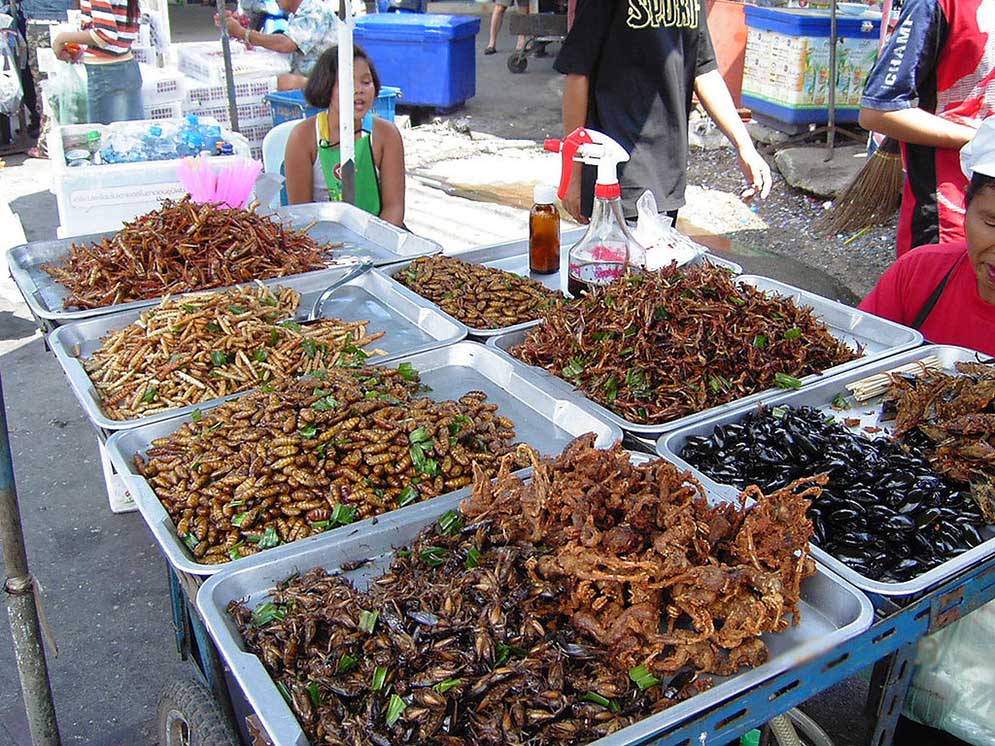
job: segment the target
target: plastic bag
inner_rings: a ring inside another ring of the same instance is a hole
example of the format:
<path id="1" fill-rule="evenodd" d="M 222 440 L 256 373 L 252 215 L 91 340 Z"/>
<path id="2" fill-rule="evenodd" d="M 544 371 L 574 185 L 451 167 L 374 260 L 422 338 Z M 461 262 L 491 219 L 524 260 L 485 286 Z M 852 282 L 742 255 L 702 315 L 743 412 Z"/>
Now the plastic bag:
<path id="1" fill-rule="evenodd" d="M 919 723 L 941 729 L 976 746 L 995 746 L 995 661 L 990 654 L 991 642 L 995 635 L 995 602 L 991 602 L 944 629 L 923 639 L 919 646 L 919 664 L 906 699 L 905 714 Z"/>
<path id="2" fill-rule="evenodd" d="M 637 241 L 646 248 L 646 269 L 653 271 L 676 261 L 679 266 L 689 263 L 705 253 L 707 248 L 695 242 L 671 226 L 667 217 L 659 214 L 653 192 L 646 190 L 637 201 L 637 224 L 633 234 Z"/>
<path id="3" fill-rule="evenodd" d="M 87 85 L 85 72 L 83 65 L 62 63 L 50 89 L 52 97 L 50 103 L 60 125 L 87 123 Z"/>
<path id="4" fill-rule="evenodd" d="M 23 65 L 18 58 L 19 42 L 19 35 L 14 30 L 3 28 L 0 32 L 0 113 L 7 115 L 16 115 L 20 108 L 23 92 L 20 76 L 20 70 Z M 5 19 L 12 19 L 5 15 Z"/>

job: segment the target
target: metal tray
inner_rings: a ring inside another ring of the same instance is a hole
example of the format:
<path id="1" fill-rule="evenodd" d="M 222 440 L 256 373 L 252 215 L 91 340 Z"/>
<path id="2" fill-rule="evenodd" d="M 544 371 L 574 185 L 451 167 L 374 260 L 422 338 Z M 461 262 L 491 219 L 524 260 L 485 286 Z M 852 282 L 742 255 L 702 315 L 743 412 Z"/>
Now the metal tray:
<path id="1" fill-rule="evenodd" d="M 503 270 L 538 281 L 549 289 L 566 292 L 569 249 L 586 233 L 586 228 L 578 228 L 565 232 L 561 235 L 560 268 L 557 273 L 543 274 L 531 272 L 529 265 L 529 239 L 523 239 L 451 254 L 452 257 L 465 262 Z M 529 328 L 541 322 L 541 318 L 506 327 L 496 328 L 480 328 L 468 327 L 470 335 L 477 338 L 486 338 Z M 728 269 L 738 276 L 742 273 L 742 266 L 711 254 L 706 254 L 705 259 L 714 264 Z M 410 260 L 392 266 L 387 270 L 392 276 L 410 265 Z"/>
<path id="2" fill-rule="evenodd" d="M 442 252 L 442 247 L 434 241 L 411 233 L 352 205 L 340 202 L 327 202 L 278 207 L 273 213 L 279 220 L 296 228 L 303 228 L 314 223 L 307 232 L 317 243 L 344 243 L 341 248 L 333 249 L 333 254 L 336 258 L 356 261 L 371 261 L 378 267 L 418 257 Z"/>
<path id="3" fill-rule="evenodd" d="M 279 209 L 275 214 L 296 227 L 303 227 L 316 218 L 319 222 L 308 233 L 319 242 L 344 242 L 347 246 L 332 253 L 336 264 L 351 263 L 368 258 L 379 266 L 441 251 L 441 247 L 433 241 L 415 236 L 351 206 L 336 204 L 303 205 Z M 73 244 L 85 244 L 113 236 L 114 231 L 64 239 L 34 242 L 13 247 L 7 251 L 7 261 L 11 276 L 34 316 L 47 328 L 71 321 L 158 304 L 160 298 L 125 303 L 93 309 L 68 310 L 64 306 L 67 289 L 41 269 L 42 265 L 65 258 Z M 283 282 L 292 277 L 306 277 L 322 274 L 326 270 L 265 280 L 265 285 Z"/>
<path id="4" fill-rule="evenodd" d="M 275 746 L 301 746 L 310 743 L 257 656 L 245 650 L 242 639 L 226 610 L 229 601 L 241 599 L 253 606 L 265 601 L 272 587 L 292 574 L 319 567 L 334 570 L 351 561 L 372 559 L 360 568 L 343 574 L 361 586 L 385 572 L 391 561 L 394 548 L 404 547 L 446 510 L 455 509 L 469 489 L 384 516 L 376 525 L 356 526 L 337 541 L 283 546 L 250 558 L 250 562 L 209 578 L 198 592 L 196 604 L 210 634 Z M 762 636 L 770 649 L 770 658 L 765 664 L 730 677 L 715 677 L 715 687 L 593 743 L 603 746 L 644 743 L 689 718 L 833 648 L 870 627 L 874 609 L 866 597 L 817 565 L 817 573 L 802 584 L 801 623 L 783 632 Z"/>
<path id="5" fill-rule="evenodd" d="M 433 389 L 428 395 L 436 399 L 457 398 L 472 390 L 483 391 L 490 402 L 498 405 L 500 414 L 509 418 L 515 425 L 517 440 L 531 445 L 546 455 L 557 455 L 575 437 L 588 432 L 596 433 L 598 447 L 607 447 L 622 437 L 622 431 L 599 418 L 585 405 L 553 396 L 544 389 L 541 381 L 527 370 L 513 366 L 493 351 L 482 345 L 466 341 L 403 358 L 420 372 L 422 382 Z M 136 454 L 144 454 L 152 440 L 169 435 L 190 419 L 186 416 L 117 432 L 108 439 L 106 449 L 114 467 L 123 480 L 142 515 L 170 563 L 179 571 L 196 575 L 211 575 L 225 567 L 238 565 L 250 558 L 236 560 L 224 566 L 202 564 L 196 561 L 176 534 L 174 523 L 146 480 L 137 474 L 131 458 Z M 347 526 L 296 542 L 298 544 L 347 536 L 363 523 Z M 409 506 L 399 511 L 407 511 L 416 506 Z"/>
<path id="6" fill-rule="evenodd" d="M 744 275 L 737 278 L 739 282 L 792 299 L 797 304 L 812 307 L 816 317 L 826 323 L 833 336 L 847 343 L 851 348 L 862 347 L 865 354 L 859 358 L 828 369 L 820 374 L 813 374 L 802 378 L 804 386 L 809 386 L 829 376 L 856 368 L 862 368 L 880 359 L 922 345 L 923 337 L 918 331 L 772 279 L 750 275 Z M 642 424 L 631 422 L 595 402 L 589 402 L 600 415 L 629 433 L 645 436 L 658 436 L 663 433 L 678 429 L 729 408 L 755 403 L 773 396 L 779 391 L 772 389 L 754 394 L 664 423 Z M 486 343 L 500 350 L 510 359 L 514 359 L 507 351 L 525 339 L 526 331 L 521 330 L 490 337 Z M 574 396 L 590 401 L 565 381 L 543 371 L 559 385 L 572 392 Z"/>
<path id="7" fill-rule="evenodd" d="M 785 405 L 814 407 L 839 420 L 846 418 L 858 418 L 862 421 L 853 428 L 858 433 L 863 426 L 874 425 L 890 433 L 891 423 L 879 422 L 881 397 L 839 411 L 830 406 L 838 393 L 849 394 L 844 385 L 877 373 L 885 372 L 931 355 L 936 355 L 947 372 L 953 373 L 957 361 L 976 361 L 981 357 L 974 351 L 952 346 L 925 346 L 828 379 L 798 391 L 768 395 L 762 403 L 767 406 Z M 812 544 L 812 556 L 857 587 L 872 594 L 894 597 L 915 596 L 939 585 L 948 579 L 995 553 L 995 527 L 988 527 L 986 541 L 956 557 L 948 560 L 911 580 L 900 583 L 885 583 L 865 577 Z M 755 407 L 756 402 L 737 406 L 660 437 L 656 449 L 661 456 L 695 473 L 708 489 L 728 495 L 738 493 L 734 486 L 717 483 L 697 470 L 678 455 L 690 437 L 711 435 L 715 426 L 735 422 Z"/>
<path id="8" fill-rule="evenodd" d="M 371 362 L 383 362 L 459 341 L 467 335 L 466 327 L 430 303 L 377 270 L 371 270 L 354 279 L 336 291 L 322 306 L 322 317 L 350 321 L 369 320 L 369 332 L 384 331 L 385 335 L 369 347 L 384 349 L 387 355 L 370 358 Z M 96 390 L 84 369 L 79 356 L 90 356 L 100 345 L 101 338 L 134 322 L 144 310 L 133 309 L 75 322 L 57 328 L 50 336 L 48 342 L 69 381 L 70 386 L 91 422 L 99 429 L 117 430 L 176 417 L 241 396 L 248 392 L 231 394 L 225 397 L 130 420 L 113 420 L 104 413 Z M 301 295 L 301 308 L 310 308 L 321 292 L 343 274 L 342 269 L 316 274 L 298 275 L 277 284 L 297 290 Z"/>

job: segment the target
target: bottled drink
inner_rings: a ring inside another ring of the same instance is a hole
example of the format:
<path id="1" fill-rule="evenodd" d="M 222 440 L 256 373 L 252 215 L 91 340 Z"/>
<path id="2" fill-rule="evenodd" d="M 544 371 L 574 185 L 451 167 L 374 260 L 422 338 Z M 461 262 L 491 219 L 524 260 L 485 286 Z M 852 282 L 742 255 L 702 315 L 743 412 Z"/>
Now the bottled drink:
<path id="1" fill-rule="evenodd" d="M 221 144 L 220 155 L 225 156 L 230 156 L 234 155 L 234 149 L 232 143 L 225 142 Z"/>
<path id="2" fill-rule="evenodd" d="M 558 211 L 554 203 L 556 194 L 555 186 L 536 185 L 534 189 L 534 204 L 530 213 L 529 228 L 530 270 L 535 273 L 550 274 L 559 271 L 560 251 L 560 220 Z"/>

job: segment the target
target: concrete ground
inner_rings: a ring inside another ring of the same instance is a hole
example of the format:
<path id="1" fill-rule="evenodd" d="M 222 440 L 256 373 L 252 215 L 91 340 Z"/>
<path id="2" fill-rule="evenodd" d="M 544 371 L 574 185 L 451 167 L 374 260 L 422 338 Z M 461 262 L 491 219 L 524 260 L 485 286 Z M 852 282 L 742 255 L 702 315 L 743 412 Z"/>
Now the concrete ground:
<path id="1" fill-rule="evenodd" d="M 168 680 L 189 674 L 189 664 L 181 663 L 173 645 L 164 562 L 138 514 L 113 515 L 109 511 L 93 432 L 15 292 L 9 282 L 0 282 L 0 362 L 16 476 L 31 567 L 44 592 L 45 612 L 61 653 L 48 659 L 63 742 L 112 746 L 153 743 L 155 707 L 159 690 Z M 560 78 L 551 71 L 552 58 L 530 59 L 527 73 L 513 76 L 504 67 L 511 37 L 499 41 L 500 54 L 483 57 L 488 17 L 477 39 L 477 94 L 455 118 L 465 118 L 472 129 L 506 138 L 540 139 L 559 135 Z M 472 204 L 442 201 L 438 185 L 445 180 L 457 194 L 475 196 L 468 179 L 428 160 L 415 168 L 411 205 L 419 231 L 455 234 L 468 245 L 482 240 L 469 220 L 444 220 L 455 205 L 473 215 Z M 8 158 L 8 167 L 0 178 L 0 195 L 20 217 L 28 241 L 52 237 L 57 223 L 54 199 L 45 189 L 45 164 Z M 0 625 L 0 746 L 24 746 L 29 744 L 7 625 Z M 856 746 L 867 742 L 859 712 L 862 684 L 856 680 L 815 701 L 810 710 L 824 723 L 830 723 L 839 746 Z M 831 295 L 842 295 L 847 291 L 825 275 L 757 251 L 733 256 L 750 270 Z M 174 39 L 187 40 L 211 35 L 210 9 L 193 6 L 173 9 Z M 497 216 L 492 238 L 525 234 L 524 212 L 518 207 L 487 208 Z M 12 234 L 0 226 L 0 243 L 13 244 Z M 512 191 L 536 179 L 522 177 Z"/>

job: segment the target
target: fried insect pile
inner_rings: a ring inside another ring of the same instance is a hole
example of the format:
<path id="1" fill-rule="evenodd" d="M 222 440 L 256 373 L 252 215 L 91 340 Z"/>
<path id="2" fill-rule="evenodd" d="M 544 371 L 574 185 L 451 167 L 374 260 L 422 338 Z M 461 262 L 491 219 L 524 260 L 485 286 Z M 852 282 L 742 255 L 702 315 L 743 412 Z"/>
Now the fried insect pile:
<path id="1" fill-rule="evenodd" d="M 961 362 L 956 364 L 957 376 L 934 371 L 918 377 L 895 377 L 884 404 L 884 411 L 895 415 L 895 437 L 913 441 L 924 436 L 927 456 L 932 466 L 942 475 L 956 482 L 970 485 L 972 495 L 989 523 L 995 523 L 995 365 L 990 364 Z"/>
<path id="2" fill-rule="evenodd" d="M 672 266 L 659 272 L 631 275 L 574 302 L 554 307 L 547 312 L 545 322 L 530 331 L 523 343 L 510 351 L 521 360 L 545 369 L 567 380 L 589 397 L 631 422 L 649 424 L 663 423 L 774 387 L 794 388 L 800 386 L 799 378 L 857 358 L 857 354 L 832 336 L 808 307 L 798 307 L 792 300 L 736 284 L 728 271 L 708 265 L 679 268 Z"/>
<path id="3" fill-rule="evenodd" d="M 548 309 L 564 299 L 562 293 L 548 289 L 538 281 L 495 268 L 467 263 L 453 257 L 433 256 L 416 259 L 407 267 L 396 272 L 393 278 L 441 307 L 446 312 L 472 328 L 485 329 L 506 327 L 540 318 Z"/>
<path id="4" fill-rule="evenodd" d="M 139 217 L 128 223 L 112 237 L 90 245 L 74 244 L 68 257 L 60 263 L 44 265 L 43 269 L 70 291 L 64 302 L 66 308 L 94 308 L 192 291 L 222 287 L 321 269 L 331 262 L 331 246 L 320 246 L 303 231 L 292 229 L 252 211 L 195 203 L 186 198 L 179 201 L 164 200 L 162 207 Z"/>
<path id="5" fill-rule="evenodd" d="M 635 467 L 623 450 L 597 451 L 586 435 L 555 459 L 539 461 L 530 485 L 511 475 L 505 462 L 494 485 L 478 470 L 473 497 L 421 533 L 408 550 L 397 551 L 391 570 L 362 591 L 319 568 L 281 584 L 269 600 L 253 609 L 238 601 L 229 606 L 249 650 L 259 654 L 313 743 L 366 746 L 370 744 L 581 744 L 614 732 L 712 685 L 705 673 L 727 674 L 767 659 L 760 633 L 784 629 L 798 619 L 799 583 L 814 569 L 806 548 L 812 528 L 803 515 L 814 486 L 793 485 L 767 497 L 752 489 L 757 505 L 709 508 L 699 485 L 665 461 Z"/>
<path id="6" fill-rule="evenodd" d="M 83 361 L 83 366 L 95 386 L 105 413 L 114 420 L 125 420 L 198 403 L 252 388 L 275 378 L 311 373 L 369 353 L 360 350 L 384 335 L 380 332 L 366 335 L 367 322 L 345 322 L 335 319 L 322 319 L 303 325 L 283 320 L 296 314 L 300 299 L 298 292 L 285 288 L 258 286 L 165 300 L 158 306 L 142 313 L 136 322 L 105 337 L 93 355 Z"/>
<path id="7" fill-rule="evenodd" d="M 481 392 L 469 392 L 457 400 L 435 401 L 421 396 L 417 372 L 407 366 L 396 368 L 335 368 L 308 379 L 285 379 L 193 418 L 173 434 L 153 441 L 145 456 L 135 455 L 136 468 L 148 481 L 177 526 L 177 532 L 200 563 L 217 564 L 388 511 L 469 485 L 473 463 L 490 475 L 496 474 L 500 457 L 513 449 L 514 427 Z"/>

